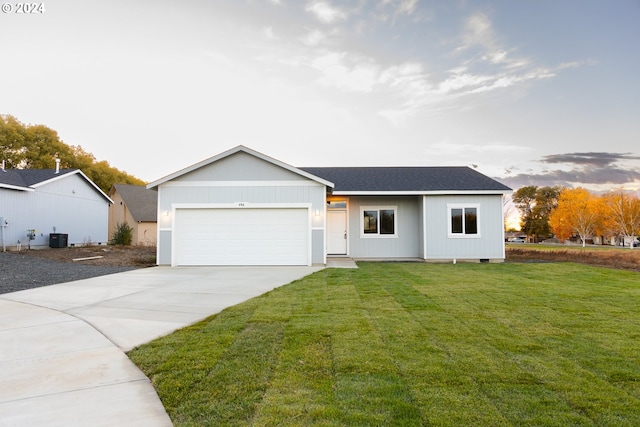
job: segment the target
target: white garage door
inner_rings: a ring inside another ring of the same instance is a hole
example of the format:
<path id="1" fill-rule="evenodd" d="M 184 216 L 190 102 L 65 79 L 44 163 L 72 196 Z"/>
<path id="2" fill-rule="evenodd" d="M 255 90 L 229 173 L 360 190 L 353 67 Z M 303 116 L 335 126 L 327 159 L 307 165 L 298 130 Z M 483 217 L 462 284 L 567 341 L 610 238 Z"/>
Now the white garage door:
<path id="1" fill-rule="evenodd" d="M 177 209 L 175 221 L 175 265 L 309 265 L 309 248 L 310 230 L 308 209 L 295 208 L 272 208 L 264 209 L 242 208 L 236 209 L 216 208 Z"/>

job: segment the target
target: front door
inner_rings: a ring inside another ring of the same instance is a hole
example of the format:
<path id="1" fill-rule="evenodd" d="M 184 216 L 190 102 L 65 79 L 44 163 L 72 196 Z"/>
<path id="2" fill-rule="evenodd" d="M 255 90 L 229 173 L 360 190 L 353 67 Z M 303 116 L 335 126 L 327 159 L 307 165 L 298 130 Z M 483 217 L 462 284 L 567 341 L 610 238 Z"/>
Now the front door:
<path id="1" fill-rule="evenodd" d="M 327 255 L 347 255 L 347 210 L 327 210 Z"/>

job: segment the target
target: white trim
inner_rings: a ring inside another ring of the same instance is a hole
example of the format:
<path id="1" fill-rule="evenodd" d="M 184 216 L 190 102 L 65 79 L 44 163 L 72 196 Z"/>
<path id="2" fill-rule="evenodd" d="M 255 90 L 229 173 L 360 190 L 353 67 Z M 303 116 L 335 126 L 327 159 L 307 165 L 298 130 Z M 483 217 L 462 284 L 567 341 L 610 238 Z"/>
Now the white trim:
<path id="1" fill-rule="evenodd" d="M 428 255 L 427 254 L 427 196 L 423 196 L 422 199 L 422 211 L 423 215 L 422 222 L 423 222 L 422 227 L 423 251 L 423 259 L 427 259 Z"/>
<path id="2" fill-rule="evenodd" d="M 312 266 L 312 259 L 313 240 L 312 230 L 312 203 L 260 203 L 236 202 L 234 203 L 175 203 L 171 205 L 171 212 L 172 218 L 170 232 L 171 230 L 171 267 L 177 267 L 177 253 L 176 248 L 177 242 L 175 230 L 176 218 L 176 211 L 182 209 L 307 209 L 307 215 L 308 232 L 307 239 L 307 266 Z"/>
<path id="3" fill-rule="evenodd" d="M 6 189 L 22 191 L 33 192 L 35 191 L 35 189 L 30 187 L 25 187 L 12 185 L 8 184 L 0 183 L 0 188 L 4 188 Z"/>
<path id="4" fill-rule="evenodd" d="M 366 238 L 364 239 L 373 238 L 379 238 L 383 239 L 392 238 L 398 238 L 399 231 L 398 230 L 398 206 L 380 205 L 375 205 L 373 206 L 360 206 L 360 217 L 359 221 L 360 229 L 360 238 Z M 382 210 L 393 210 L 394 214 L 394 234 L 380 234 L 380 223 L 381 219 L 378 213 L 378 220 L 377 226 L 378 232 L 374 234 L 372 233 L 370 234 L 364 233 L 364 210 L 375 210 L 379 212 Z"/>
<path id="5" fill-rule="evenodd" d="M 228 203 L 173 203 L 171 207 L 174 214 L 176 209 L 214 209 L 218 208 L 225 209 L 231 209 L 235 208 L 244 209 L 260 209 L 271 208 L 275 209 L 298 208 L 306 208 L 311 210 L 312 206 L 312 203 L 255 203 L 239 201 L 240 202 Z"/>
<path id="6" fill-rule="evenodd" d="M 427 191 L 405 191 L 400 190 L 396 191 L 333 191 L 332 196 L 350 196 L 354 195 L 361 196 L 390 196 L 423 195 L 496 195 L 509 194 L 513 192 L 512 190 L 449 190 Z"/>
<path id="7" fill-rule="evenodd" d="M 480 203 L 447 203 L 447 237 L 455 239 L 472 239 L 481 238 L 481 207 Z M 464 211 L 467 208 L 476 208 L 476 214 L 477 232 L 476 234 L 454 233 L 451 232 L 451 209 L 463 209 L 462 221 L 463 219 L 463 230 L 467 229 L 464 223 L 465 218 Z"/>
<path id="8" fill-rule="evenodd" d="M 148 184 L 146 188 L 151 189 L 174 179 L 178 177 L 225 158 L 239 152 L 243 152 L 292 172 L 328 187 L 334 188 L 334 184 L 328 181 L 275 159 L 244 146 L 240 145 L 229 150 L 175 172 L 162 178 Z"/>
<path id="9" fill-rule="evenodd" d="M 172 181 L 162 184 L 163 187 L 238 187 L 253 186 L 257 187 L 276 186 L 290 186 L 288 187 L 311 186 L 325 186 L 314 182 L 312 184 L 307 180 L 274 180 L 272 181 Z"/>
<path id="10" fill-rule="evenodd" d="M 336 254 L 334 255 L 350 256 L 350 243 L 351 239 L 350 226 L 350 202 L 349 198 L 338 198 L 338 199 L 331 197 L 325 201 L 325 212 L 328 212 L 329 210 L 336 211 L 344 211 L 346 214 L 346 254 Z M 326 224 L 326 218 L 325 220 L 325 238 L 324 242 L 325 248 L 325 260 L 328 255 L 329 257 L 328 250 L 328 236 L 327 238 L 328 227 Z M 345 208 L 330 208 L 328 202 L 345 202 Z M 329 215 L 327 214 L 325 218 Z"/>

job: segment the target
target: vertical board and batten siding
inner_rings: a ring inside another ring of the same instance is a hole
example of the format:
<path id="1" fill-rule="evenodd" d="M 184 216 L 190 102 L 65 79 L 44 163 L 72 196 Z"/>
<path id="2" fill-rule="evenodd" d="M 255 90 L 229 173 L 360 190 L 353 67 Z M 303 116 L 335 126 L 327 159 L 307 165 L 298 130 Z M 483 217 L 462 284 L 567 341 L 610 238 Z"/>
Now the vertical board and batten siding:
<path id="1" fill-rule="evenodd" d="M 31 192 L 0 189 L 0 215 L 9 221 L 9 225 L 3 229 L 6 247 L 15 247 L 19 239 L 24 249 L 28 246 L 27 229 L 37 229 L 36 240 L 31 241 L 31 246 L 49 247 L 49 233 L 68 234 L 68 245 L 79 245 L 86 243 L 108 243 L 108 224 L 109 202 L 79 175 L 73 174 L 40 186 Z"/>
<path id="2" fill-rule="evenodd" d="M 449 196 L 425 196 L 424 202 L 425 210 L 425 237 L 426 259 L 435 260 L 468 259 L 504 259 L 504 229 L 502 195 L 451 195 Z M 480 204 L 479 219 L 480 237 L 458 238 L 448 238 L 448 204 Z"/>
<path id="3" fill-rule="evenodd" d="M 420 246 L 421 242 L 420 233 L 420 225 L 421 219 L 419 209 L 421 197 L 417 196 L 351 196 L 348 204 L 349 238 L 349 255 L 354 258 L 415 258 L 420 256 Z M 396 229 L 397 237 L 361 237 L 361 207 L 382 207 L 384 206 L 393 206 L 397 207 Z"/>
<path id="4" fill-rule="evenodd" d="M 312 263 L 324 263 L 324 238 L 325 186 L 288 170 L 245 153 L 240 152 L 183 175 L 158 187 L 158 225 L 159 231 L 158 264 L 171 264 L 172 235 L 174 226 L 171 214 L 174 205 L 187 204 L 218 205 L 243 203 L 249 208 L 254 204 L 284 205 L 291 204 L 310 204 L 312 215 L 311 247 L 312 253 Z M 319 216 L 314 215 L 316 210 L 320 212 Z"/>

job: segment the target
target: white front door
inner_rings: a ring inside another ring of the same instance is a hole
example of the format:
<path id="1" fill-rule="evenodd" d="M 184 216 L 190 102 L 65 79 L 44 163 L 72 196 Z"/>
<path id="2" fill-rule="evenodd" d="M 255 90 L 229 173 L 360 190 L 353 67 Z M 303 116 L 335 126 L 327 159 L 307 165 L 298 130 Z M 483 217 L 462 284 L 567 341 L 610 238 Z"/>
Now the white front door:
<path id="1" fill-rule="evenodd" d="M 347 214 L 346 210 L 327 210 L 327 255 L 347 255 Z"/>

